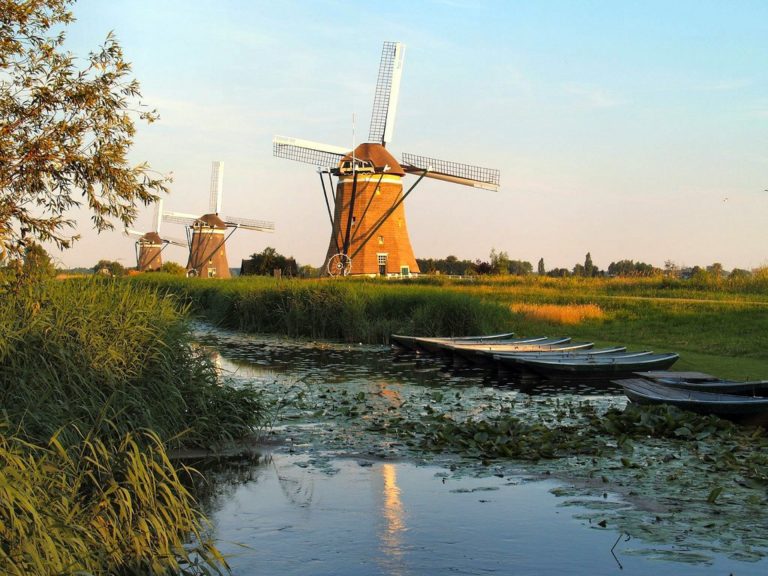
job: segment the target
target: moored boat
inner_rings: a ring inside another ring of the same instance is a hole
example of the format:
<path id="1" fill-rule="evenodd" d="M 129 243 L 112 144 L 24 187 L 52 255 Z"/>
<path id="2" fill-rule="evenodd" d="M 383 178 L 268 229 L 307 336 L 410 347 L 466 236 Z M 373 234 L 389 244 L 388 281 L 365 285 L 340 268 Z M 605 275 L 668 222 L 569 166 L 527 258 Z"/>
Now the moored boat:
<path id="1" fill-rule="evenodd" d="M 441 342 L 455 342 L 478 343 L 493 341 L 509 340 L 514 336 L 513 332 L 481 336 L 449 337 L 422 337 L 393 334 L 390 335 L 390 342 L 395 345 L 403 349 L 416 351 L 421 350 L 426 350 L 427 347 L 432 348 L 431 344 Z"/>
<path id="2" fill-rule="evenodd" d="M 768 380 L 744 381 L 719 380 L 707 381 L 691 381 L 672 379 L 666 379 L 662 378 L 653 381 L 674 388 L 714 393 L 748 396 L 759 396 L 768 397 Z"/>
<path id="3" fill-rule="evenodd" d="M 595 356 L 621 355 L 625 354 L 642 355 L 650 354 L 653 352 L 644 352 L 626 353 L 626 346 L 615 346 L 613 347 L 596 349 L 592 348 L 561 349 L 555 348 L 551 348 L 546 350 L 536 351 L 500 352 L 493 353 L 493 359 L 502 364 L 516 364 L 518 359 L 523 358 L 563 359 L 576 358 L 581 358 Z"/>
<path id="4" fill-rule="evenodd" d="M 768 423 L 768 397 L 757 397 L 718 393 L 680 388 L 641 378 L 634 378 L 612 381 L 622 387 L 629 400 L 635 403 L 643 405 L 666 404 L 673 405 L 679 408 L 701 414 L 712 415 L 758 424 Z"/>
<path id="5" fill-rule="evenodd" d="M 620 374 L 631 374 L 637 371 L 653 369 L 665 369 L 675 363 L 680 356 L 676 353 L 654 354 L 653 353 L 637 353 L 569 358 L 542 358 L 522 357 L 517 361 L 521 366 L 546 376 L 563 374 L 593 377 Z"/>
<path id="6" fill-rule="evenodd" d="M 451 355 L 454 360 L 485 363 L 493 361 L 493 355 L 497 353 L 512 352 L 529 352 L 552 351 L 556 350 L 563 351 L 591 348 L 594 344 L 590 342 L 578 343 L 571 343 L 571 338 L 567 337 L 559 338 L 539 338 L 528 341 L 514 341 L 474 344 L 455 343 L 444 347 L 445 352 Z"/>

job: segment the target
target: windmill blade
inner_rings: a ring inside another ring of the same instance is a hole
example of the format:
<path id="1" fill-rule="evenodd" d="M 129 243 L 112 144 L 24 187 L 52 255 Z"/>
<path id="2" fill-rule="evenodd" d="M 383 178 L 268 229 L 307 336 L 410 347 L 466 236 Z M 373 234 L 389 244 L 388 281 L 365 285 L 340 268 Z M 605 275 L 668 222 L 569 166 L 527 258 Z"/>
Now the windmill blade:
<path id="1" fill-rule="evenodd" d="M 378 142 L 385 146 L 392 138 L 401 78 L 405 45 L 399 42 L 385 42 L 383 47 L 372 113 L 369 135 L 369 142 Z"/>
<path id="2" fill-rule="evenodd" d="M 401 164 L 406 173 L 422 174 L 426 170 L 426 177 L 494 191 L 498 191 L 500 184 L 500 174 L 499 170 L 441 160 L 407 153 L 402 153 L 403 162 Z"/>
<path id="3" fill-rule="evenodd" d="M 274 222 L 250 219 L 234 217 L 219 216 L 230 227 L 267 232 L 274 232 Z"/>
<path id="4" fill-rule="evenodd" d="M 187 248 L 188 247 L 188 243 L 186 241 L 175 238 L 174 238 L 163 236 L 162 239 L 163 241 L 173 245 Z"/>
<path id="5" fill-rule="evenodd" d="M 180 224 L 189 226 L 193 224 L 199 218 L 193 215 L 181 213 L 173 212 L 164 212 L 162 217 L 163 221 L 171 223 Z"/>
<path id="6" fill-rule="evenodd" d="M 280 136 L 273 137 L 273 154 L 274 156 L 307 163 L 320 167 L 329 168 L 338 166 L 342 158 L 349 154 L 349 150 L 341 147 L 305 140 Z"/>
<path id="7" fill-rule="evenodd" d="M 223 181 L 224 169 L 223 162 L 219 161 L 214 161 L 212 164 L 210 191 L 210 200 L 209 205 L 210 209 L 210 213 L 219 214 L 221 210 L 221 205 L 223 186 Z"/>
<path id="8" fill-rule="evenodd" d="M 159 234 L 162 220 L 162 212 L 163 200 L 159 198 L 155 205 L 154 220 L 154 227 L 153 231 Z"/>
<path id="9" fill-rule="evenodd" d="M 125 228 L 123 233 L 127 236 L 133 236 L 139 238 L 143 237 L 145 235 L 137 230 Z"/>

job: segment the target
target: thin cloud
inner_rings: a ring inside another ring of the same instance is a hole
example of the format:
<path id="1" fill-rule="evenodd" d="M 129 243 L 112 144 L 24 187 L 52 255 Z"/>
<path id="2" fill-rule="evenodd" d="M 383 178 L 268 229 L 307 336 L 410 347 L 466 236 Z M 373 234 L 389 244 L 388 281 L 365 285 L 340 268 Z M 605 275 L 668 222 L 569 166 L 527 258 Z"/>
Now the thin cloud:
<path id="1" fill-rule="evenodd" d="M 601 109 L 614 108 L 622 104 L 621 100 L 609 94 L 600 88 L 595 86 L 570 83 L 563 86 L 565 92 L 575 97 L 578 102 L 591 108 Z"/>

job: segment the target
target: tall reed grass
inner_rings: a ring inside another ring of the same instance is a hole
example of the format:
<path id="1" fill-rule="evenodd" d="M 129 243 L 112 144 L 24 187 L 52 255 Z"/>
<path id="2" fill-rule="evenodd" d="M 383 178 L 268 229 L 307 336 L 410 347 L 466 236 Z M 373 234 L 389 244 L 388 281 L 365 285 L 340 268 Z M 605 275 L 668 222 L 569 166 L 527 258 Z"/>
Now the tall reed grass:
<path id="1" fill-rule="evenodd" d="M 386 343 L 391 333 L 455 336 L 493 332 L 509 328 L 513 316 L 507 307 L 478 296 L 430 285 L 387 283 L 346 279 L 342 280 L 278 280 L 254 277 L 236 279 L 220 282 L 203 279 L 187 279 L 154 274 L 133 278 L 132 282 L 154 286 L 165 293 L 174 294 L 212 321 L 227 327 L 241 330 L 355 342 Z"/>
<path id="2" fill-rule="evenodd" d="M 263 411 L 256 391 L 220 386 L 212 363 L 192 347 L 186 319 L 175 300 L 127 283 L 92 280 L 53 281 L 33 287 L 34 293 L 6 293 L 0 305 L 0 404 L 10 425 L 30 442 L 45 442 L 63 428 L 61 441 L 66 443 L 75 429 L 89 431 L 96 427 L 101 428 L 99 437 L 122 437 L 125 433 L 142 428 L 151 429 L 165 441 L 190 445 L 206 446 L 244 435 L 261 422 Z"/>
<path id="3" fill-rule="evenodd" d="M 207 574 L 223 572 L 227 565 L 206 535 L 205 521 L 166 453 L 166 446 L 210 446 L 248 435 L 264 420 L 264 407 L 256 390 L 222 385 L 209 358 L 193 347 L 185 313 L 177 300 L 131 284 L 97 279 L 57 281 L 38 280 L 0 287 L 0 567 L 0 573 L 17 575 L 100 574 Z"/>
<path id="4" fill-rule="evenodd" d="M 0 573 L 15 576 L 48 576 L 68 574 L 181 574 L 223 573 L 227 567 L 226 561 L 206 537 L 207 524 L 168 458 L 159 437 L 149 432 L 127 434 L 115 443 L 88 436 L 66 448 L 55 436 L 47 446 L 32 445 L 13 435 L 0 435 Z"/>

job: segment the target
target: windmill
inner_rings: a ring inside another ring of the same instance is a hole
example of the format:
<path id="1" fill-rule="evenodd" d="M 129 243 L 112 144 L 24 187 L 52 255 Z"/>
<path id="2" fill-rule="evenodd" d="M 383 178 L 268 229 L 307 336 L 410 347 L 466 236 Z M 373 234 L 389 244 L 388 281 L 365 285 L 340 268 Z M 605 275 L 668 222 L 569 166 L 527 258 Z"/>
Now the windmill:
<path id="1" fill-rule="evenodd" d="M 162 265 L 162 259 L 161 252 L 170 244 L 186 247 L 187 243 L 181 240 L 160 236 L 160 229 L 162 218 L 162 198 L 155 203 L 154 223 L 154 227 L 152 231 L 144 233 L 131 229 L 126 228 L 124 231 L 125 235 L 136 237 L 135 247 L 136 251 L 137 267 L 138 271 L 152 271 L 160 269 Z"/>
<path id="2" fill-rule="evenodd" d="M 306 140 L 276 136 L 273 140 L 274 156 L 316 165 L 318 169 L 332 231 L 323 269 L 330 275 L 345 275 L 350 274 L 404 276 L 419 272 L 408 235 L 403 202 L 424 177 L 491 190 L 499 190 L 499 171 L 411 154 L 403 154 L 399 163 L 386 148 L 392 137 L 403 62 L 404 45 L 398 42 L 384 42 L 375 94 L 368 141 L 350 149 Z M 417 180 L 404 193 L 402 179 L 407 174 L 417 175 Z M 333 176 L 338 179 L 334 195 Z M 329 185 L 326 189 L 326 175 Z"/>
<path id="3" fill-rule="evenodd" d="M 225 246 L 232 234 L 239 229 L 269 232 L 274 231 L 274 223 L 260 220 L 228 217 L 220 214 L 223 184 L 223 162 L 214 161 L 212 167 L 209 213 L 199 216 L 174 212 L 163 212 L 163 221 L 186 225 L 187 241 L 189 248 L 189 257 L 186 268 L 188 276 L 196 276 L 226 278 L 231 276 L 228 265 Z"/>

